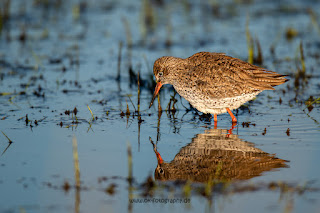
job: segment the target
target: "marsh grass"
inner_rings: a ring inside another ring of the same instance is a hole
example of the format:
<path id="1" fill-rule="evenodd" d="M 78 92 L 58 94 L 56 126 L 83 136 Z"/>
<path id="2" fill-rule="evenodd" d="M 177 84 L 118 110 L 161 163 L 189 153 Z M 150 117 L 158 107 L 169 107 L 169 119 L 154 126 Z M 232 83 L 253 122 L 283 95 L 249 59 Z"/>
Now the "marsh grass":
<path id="1" fill-rule="evenodd" d="M 76 213 L 80 212 L 80 191 L 81 187 L 80 178 L 80 171 L 79 160 L 78 149 L 77 140 L 75 136 L 74 135 L 72 140 L 73 154 L 74 169 L 75 185 L 75 206 L 74 208 Z"/>
<path id="2" fill-rule="evenodd" d="M 79 123 L 78 120 L 77 115 L 78 111 L 76 107 L 75 107 L 72 112 L 72 120 L 73 118 L 76 120 L 72 122 L 78 124 Z M 74 114 L 74 118 L 73 116 Z"/>
<path id="3" fill-rule="evenodd" d="M 72 140 L 73 154 L 74 169 L 75 185 L 76 188 L 80 189 L 80 173 L 79 160 L 78 149 L 77 140 L 75 136 L 74 136 Z"/>
<path id="4" fill-rule="evenodd" d="M 313 104 L 320 104 L 320 97 L 315 99 L 313 97 L 311 98 L 310 96 L 309 98 L 305 103 L 306 107 L 302 110 L 304 110 L 311 107 Z M 311 111 L 309 108 L 309 113 Z"/>
<path id="5" fill-rule="evenodd" d="M 295 77 L 294 85 L 297 90 L 297 92 L 300 88 L 300 87 L 304 88 L 308 81 L 308 80 L 311 76 L 306 74 L 306 67 L 305 62 L 304 49 L 302 41 L 301 41 L 298 48 L 298 54 L 297 59 L 298 58 L 296 66 L 297 66 L 297 70 L 294 77 Z"/>
<path id="6" fill-rule="evenodd" d="M 173 29 L 171 21 L 171 14 L 169 9 L 167 13 L 167 18 L 166 31 L 167 31 L 165 43 L 165 47 L 167 48 L 171 47 L 172 43 L 172 37 Z"/>
<path id="7" fill-rule="evenodd" d="M 129 200 L 133 199 L 134 195 L 133 194 L 134 190 L 133 181 L 133 176 L 132 171 L 133 173 L 132 164 L 132 153 L 131 146 L 129 142 L 127 142 L 127 149 L 128 167 L 128 175 L 126 180 L 127 180 L 129 186 L 128 187 L 128 200 Z M 132 203 L 130 202 L 128 202 L 128 211 L 131 212 L 132 210 Z"/>
<path id="8" fill-rule="evenodd" d="M 254 56 L 254 46 L 253 41 L 249 28 L 249 15 L 247 15 L 246 26 L 246 37 L 247 41 L 248 55 L 248 63 L 253 64 L 254 60 L 253 58 Z"/>
<path id="9" fill-rule="evenodd" d="M 318 20 L 316 13 L 310 8 L 308 10 L 309 15 L 311 19 L 311 22 L 315 29 L 317 30 L 318 34 L 320 34 L 320 26 L 317 20 Z"/>
<path id="10" fill-rule="evenodd" d="M 302 40 L 299 45 L 300 57 L 301 68 L 301 72 L 302 72 L 304 76 L 306 71 L 305 61 L 304 52 Z"/>
<path id="11" fill-rule="evenodd" d="M 128 49 L 131 49 L 133 45 L 132 36 L 130 28 L 130 25 L 128 21 L 124 16 L 122 19 L 122 21 L 124 25 L 126 36 L 126 41 Z"/>
<path id="12" fill-rule="evenodd" d="M 320 96 L 319 98 L 315 98 L 312 96 L 310 96 L 306 102 L 305 100 L 305 103 L 306 107 L 302 110 L 308 117 L 309 118 L 312 120 L 318 125 L 320 124 L 318 120 L 318 119 L 315 118 L 310 115 L 310 113 L 311 113 L 313 109 L 315 104 L 320 104 Z M 308 109 L 308 112 L 305 110 Z"/>
<path id="13" fill-rule="evenodd" d="M 12 140 L 2 131 L 1 131 L 3 135 L 7 138 L 8 142 L 8 143 L 12 143 Z"/>
<path id="14" fill-rule="evenodd" d="M 167 106 L 166 111 L 169 112 L 175 113 L 176 111 L 176 109 L 175 104 L 177 103 L 177 99 L 175 97 L 177 93 L 175 90 L 174 93 L 171 97 Z"/>
<path id="15" fill-rule="evenodd" d="M 140 16 L 140 26 L 141 38 L 144 45 L 148 34 L 153 33 L 156 28 L 157 18 L 155 10 L 153 6 L 152 5 L 152 1 L 148 0 L 143 0 L 142 3 L 141 11 Z"/>
<path id="16" fill-rule="evenodd" d="M 119 83 L 121 79 L 121 67 L 122 51 L 123 44 L 120 40 L 119 45 L 118 58 L 117 62 L 118 60 L 117 67 L 117 75 L 116 79 Z"/>
<path id="17" fill-rule="evenodd" d="M 6 152 L 13 142 L 3 131 L 1 131 L 3 135 L 7 138 L 8 142 L 8 145 L 7 146 L 2 153 L 1 156 Z"/>
<path id="18" fill-rule="evenodd" d="M 4 28 L 4 27 L 9 20 L 10 18 L 10 10 L 11 0 L 2 0 L 0 6 L 0 35 L 1 35 Z"/>
<path id="19" fill-rule="evenodd" d="M 89 125 L 87 132 L 89 132 L 90 128 L 93 132 L 92 125 L 93 121 L 97 118 L 94 117 L 94 115 L 92 111 L 89 106 L 88 104 L 87 107 L 91 114 L 92 118 L 92 119 L 88 121 Z"/>
<path id="20" fill-rule="evenodd" d="M 80 4 L 75 4 L 74 6 L 73 4 L 72 11 L 72 16 L 75 21 L 79 20 L 80 16 Z"/>
<path id="21" fill-rule="evenodd" d="M 192 186 L 191 185 L 192 181 L 188 180 L 183 187 L 183 193 L 185 197 L 190 197 L 191 195 L 192 190 Z"/>
<path id="22" fill-rule="evenodd" d="M 249 16 L 247 16 L 246 27 L 246 36 L 248 52 L 248 58 L 247 62 L 251 64 L 259 64 L 259 65 L 263 64 L 263 58 L 261 46 L 258 38 L 253 39 L 249 29 Z M 255 58 L 255 53 L 254 55 L 255 50 L 255 48 L 257 52 L 257 56 Z"/>
<path id="23" fill-rule="evenodd" d="M 131 146 L 129 142 L 127 142 L 127 150 L 128 166 L 128 176 L 127 178 L 129 185 L 133 183 L 133 176 L 132 161 L 132 151 Z"/>
<path id="24" fill-rule="evenodd" d="M 298 35 L 298 31 L 294 28 L 292 27 L 290 27 L 286 29 L 286 34 L 285 32 L 286 39 L 290 41 Z"/>
<path id="25" fill-rule="evenodd" d="M 127 100 L 126 102 L 126 107 L 127 105 L 126 111 L 126 115 L 129 116 L 130 114 L 129 106 L 128 105 Z"/>
<path id="26" fill-rule="evenodd" d="M 259 64 L 263 64 L 263 58 L 261 46 L 259 41 L 257 37 L 256 36 L 255 42 L 257 50 L 257 55 L 254 59 L 254 63 Z"/>
<path id="27" fill-rule="evenodd" d="M 2 92 L 1 91 L 0 96 L 7 96 L 12 94 L 12 92 Z"/>
<path id="28" fill-rule="evenodd" d="M 137 76 L 137 83 L 138 89 L 137 87 L 138 93 L 137 105 L 138 111 L 137 110 L 138 114 L 139 116 L 140 114 L 140 74 L 138 71 Z"/>
<path id="29" fill-rule="evenodd" d="M 92 117 L 92 121 L 96 120 L 95 119 L 94 115 L 92 111 L 89 106 L 88 104 L 87 107 L 90 112 Z"/>

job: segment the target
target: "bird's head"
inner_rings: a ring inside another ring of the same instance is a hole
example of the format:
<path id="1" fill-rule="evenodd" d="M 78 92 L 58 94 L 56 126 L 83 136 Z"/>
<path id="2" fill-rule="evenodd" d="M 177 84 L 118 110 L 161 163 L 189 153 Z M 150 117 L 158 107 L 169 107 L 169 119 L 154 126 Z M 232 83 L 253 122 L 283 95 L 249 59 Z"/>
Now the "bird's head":
<path id="1" fill-rule="evenodd" d="M 173 57 L 164 56 L 156 60 L 153 67 L 153 72 L 156 79 L 156 83 L 161 82 L 162 85 L 166 84 L 170 84 L 170 80 L 171 74 L 170 76 L 170 71 L 172 71 L 172 66 L 169 65 L 172 65 L 172 59 Z"/>
<path id="2" fill-rule="evenodd" d="M 156 60 L 153 67 L 153 72 L 156 79 L 156 87 L 153 96 L 152 100 L 151 100 L 149 108 L 151 107 L 156 96 L 159 92 L 163 84 L 173 84 L 178 68 L 181 63 L 183 59 L 174 57 L 165 56 Z"/>

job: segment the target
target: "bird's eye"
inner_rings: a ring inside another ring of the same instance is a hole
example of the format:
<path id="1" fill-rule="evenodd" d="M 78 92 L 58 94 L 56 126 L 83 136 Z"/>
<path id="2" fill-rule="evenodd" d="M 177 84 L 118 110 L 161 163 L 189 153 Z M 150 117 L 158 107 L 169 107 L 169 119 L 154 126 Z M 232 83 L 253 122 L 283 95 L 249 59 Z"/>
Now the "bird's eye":
<path id="1" fill-rule="evenodd" d="M 159 72 L 158 75 L 160 77 L 164 76 L 163 75 L 163 72 Z"/>
<path id="2" fill-rule="evenodd" d="M 164 171 L 161 167 L 159 171 L 161 175 L 162 173 L 163 175 Z"/>

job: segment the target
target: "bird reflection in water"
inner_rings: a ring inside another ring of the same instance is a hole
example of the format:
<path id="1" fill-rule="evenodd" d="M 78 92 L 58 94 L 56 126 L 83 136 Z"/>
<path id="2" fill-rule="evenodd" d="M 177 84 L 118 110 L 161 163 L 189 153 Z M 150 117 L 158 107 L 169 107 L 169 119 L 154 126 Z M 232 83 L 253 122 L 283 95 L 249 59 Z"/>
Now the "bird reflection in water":
<path id="1" fill-rule="evenodd" d="M 210 129 L 201 134 L 198 134 L 193 138 L 191 143 L 180 149 L 179 153 L 174 158 L 171 162 L 164 162 L 156 146 L 150 138 L 150 140 L 153 145 L 154 151 L 157 157 L 158 163 L 157 167 L 155 170 L 155 179 L 160 180 L 190 180 L 196 182 L 207 182 L 211 180 L 229 181 L 232 180 L 244 180 L 259 176 L 264 172 L 280 168 L 287 167 L 287 161 L 276 157 L 259 149 L 254 147 L 254 144 L 243 140 L 236 135 L 232 134 L 232 130 L 220 129 Z"/>

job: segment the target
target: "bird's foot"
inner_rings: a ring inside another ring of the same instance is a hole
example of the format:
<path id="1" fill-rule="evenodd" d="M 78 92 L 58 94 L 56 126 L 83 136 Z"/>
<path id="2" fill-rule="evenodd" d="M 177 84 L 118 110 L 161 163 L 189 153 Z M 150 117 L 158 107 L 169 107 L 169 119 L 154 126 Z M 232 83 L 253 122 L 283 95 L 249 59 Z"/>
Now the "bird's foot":
<path id="1" fill-rule="evenodd" d="M 232 119 L 232 123 L 237 123 L 237 119 L 236 118 L 233 114 L 229 108 L 226 108 L 227 112 L 228 112 Z"/>

